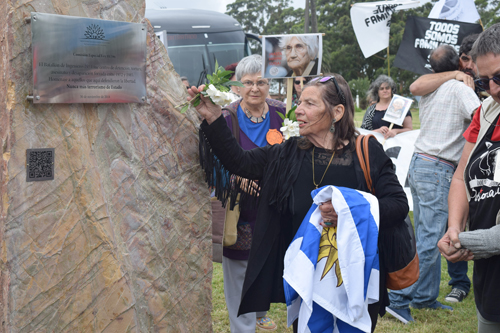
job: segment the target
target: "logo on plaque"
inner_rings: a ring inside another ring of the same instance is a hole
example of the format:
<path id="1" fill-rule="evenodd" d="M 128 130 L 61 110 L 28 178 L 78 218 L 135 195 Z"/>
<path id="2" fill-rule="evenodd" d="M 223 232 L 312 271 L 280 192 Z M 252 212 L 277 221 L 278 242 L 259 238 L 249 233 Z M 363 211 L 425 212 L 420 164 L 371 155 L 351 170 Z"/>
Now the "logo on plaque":
<path id="1" fill-rule="evenodd" d="M 100 26 L 95 24 L 90 24 L 92 25 L 88 26 L 86 31 L 84 35 L 85 35 L 86 39 L 102 40 L 106 39 L 105 38 L 104 32 Z"/>

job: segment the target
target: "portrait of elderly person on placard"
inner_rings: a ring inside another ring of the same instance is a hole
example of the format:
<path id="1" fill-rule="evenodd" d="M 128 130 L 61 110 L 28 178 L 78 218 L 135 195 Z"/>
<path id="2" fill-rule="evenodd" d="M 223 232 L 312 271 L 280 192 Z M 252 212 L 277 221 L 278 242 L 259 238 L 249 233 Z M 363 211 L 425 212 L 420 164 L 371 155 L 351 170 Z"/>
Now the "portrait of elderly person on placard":
<path id="1" fill-rule="evenodd" d="M 291 35 L 289 36 L 285 36 L 280 39 L 279 45 L 282 50 L 284 55 L 286 58 L 287 65 L 291 70 L 287 73 L 287 77 L 318 75 L 318 63 L 319 37 L 316 35 Z"/>
<path id="2" fill-rule="evenodd" d="M 388 109 L 386 113 L 386 116 L 391 117 L 397 119 L 401 117 L 402 113 L 404 110 L 405 105 L 405 101 L 400 98 L 398 98 L 394 100 L 392 104 Z"/>

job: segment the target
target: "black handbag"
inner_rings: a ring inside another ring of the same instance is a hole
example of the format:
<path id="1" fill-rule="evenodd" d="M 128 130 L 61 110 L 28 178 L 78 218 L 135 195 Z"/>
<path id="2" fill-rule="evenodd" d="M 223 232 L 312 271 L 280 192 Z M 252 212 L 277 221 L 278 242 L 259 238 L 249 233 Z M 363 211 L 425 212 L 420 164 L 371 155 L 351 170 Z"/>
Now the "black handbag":
<path id="1" fill-rule="evenodd" d="M 414 284 L 419 278 L 419 260 L 416 245 L 416 240 L 413 227 L 409 215 L 404 219 L 404 223 L 400 223 L 393 227 L 385 230 L 379 234 L 379 252 L 380 262 L 383 263 L 387 273 L 386 282 L 386 288 L 393 290 L 400 290 L 408 287 Z M 375 196 L 375 191 L 370 174 L 370 170 L 368 148 L 368 141 L 374 135 L 360 136 L 356 140 L 356 152 L 368 187 L 371 193 Z"/>

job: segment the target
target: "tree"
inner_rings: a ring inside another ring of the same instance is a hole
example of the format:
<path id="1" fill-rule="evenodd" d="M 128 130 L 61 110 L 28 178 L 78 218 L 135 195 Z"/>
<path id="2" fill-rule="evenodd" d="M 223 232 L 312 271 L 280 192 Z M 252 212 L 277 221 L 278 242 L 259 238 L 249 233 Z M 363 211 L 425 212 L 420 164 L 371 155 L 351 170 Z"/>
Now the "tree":
<path id="1" fill-rule="evenodd" d="M 388 60 L 391 65 L 391 76 L 398 86 L 396 93 L 409 96 L 409 86 L 419 75 L 392 66 L 402 38 L 407 18 L 409 15 L 427 17 L 430 11 L 437 0 L 425 4 L 414 9 L 398 11 L 392 15 L 389 51 L 389 58 L 385 49 L 368 58 L 364 58 L 353 30 L 350 15 L 351 4 L 360 0 L 305 0 L 306 10 L 291 8 L 289 0 L 237 0 L 227 7 L 227 13 L 235 18 L 243 25 L 245 30 L 263 34 L 297 34 L 309 31 L 324 33 L 323 44 L 322 73 L 334 72 L 340 74 L 349 82 L 354 82 L 358 79 L 366 79 L 372 82 L 379 74 L 388 74 Z M 486 28 L 500 21 L 500 0 L 475 0 L 476 6 Z M 313 30 L 313 14 L 317 14 L 317 30 Z M 311 12 L 311 29 L 309 29 L 309 17 L 307 11 Z"/>
<path id="2" fill-rule="evenodd" d="M 485 29 L 496 23 L 500 23 L 500 0 L 475 0 L 476 7 L 480 15 L 483 24 Z"/>

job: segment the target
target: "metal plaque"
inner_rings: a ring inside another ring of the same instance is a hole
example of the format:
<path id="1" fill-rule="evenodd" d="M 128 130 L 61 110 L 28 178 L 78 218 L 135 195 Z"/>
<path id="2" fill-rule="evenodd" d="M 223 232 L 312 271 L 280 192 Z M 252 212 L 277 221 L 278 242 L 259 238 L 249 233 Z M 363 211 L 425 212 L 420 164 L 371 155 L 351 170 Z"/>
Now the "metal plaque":
<path id="1" fill-rule="evenodd" d="M 117 103 L 144 102 L 146 97 L 146 37 L 147 29 L 145 24 L 93 19 L 33 12 L 31 16 L 33 56 L 33 78 L 34 84 L 33 103 Z"/>
<path id="2" fill-rule="evenodd" d="M 55 148 L 44 148 L 42 149 L 28 149 L 26 155 L 26 166 L 27 174 L 26 181 L 28 182 L 35 181 L 54 180 L 54 158 Z"/>

